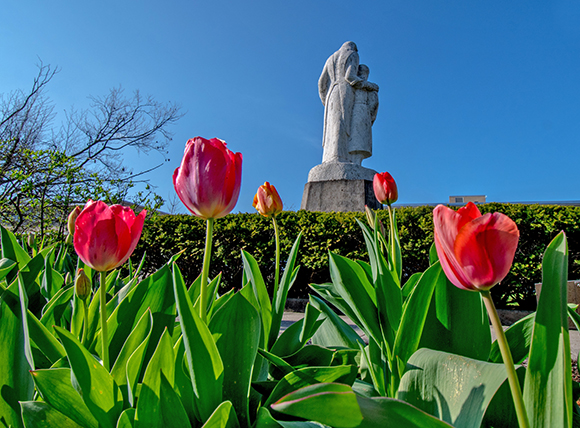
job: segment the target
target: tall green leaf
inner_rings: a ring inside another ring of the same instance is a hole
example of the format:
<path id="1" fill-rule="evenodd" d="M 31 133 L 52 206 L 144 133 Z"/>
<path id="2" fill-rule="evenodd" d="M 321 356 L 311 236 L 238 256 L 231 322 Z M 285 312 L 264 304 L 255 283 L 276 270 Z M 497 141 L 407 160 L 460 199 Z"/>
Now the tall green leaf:
<path id="1" fill-rule="evenodd" d="M 256 358 L 260 337 L 261 322 L 258 311 L 245 298 L 242 294 L 237 293 L 213 315 L 209 325 L 210 330 L 214 338 L 224 366 L 223 377 L 223 400 L 231 401 L 242 427 L 250 427 L 250 414 L 248 404 L 249 400 L 253 366 Z"/>
<path id="2" fill-rule="evenodd" d="M 263 331 L 263 348 L 267 347 L 272 326 L 272 307 L 268 293 L 261 273 L 257 261 L 250 254 L 243 250 L 242 251 L 242 258 L 244 269 L 244 274 L 250 282 L 259 305 L 259 310 L 262 321 Z"/>
<path id="3" fill-rule="evenodd" d="M 137 403 L 135 422 L 135 428 L 155 428 L 163 425 L 163 416 L 161 412 L 161 392 L 162 372 L 173 388 L 175 368 L 173 348 L 170 337 L 166 329 L 165 330 L 152 357 L 147 366 L 141 387 L 141 391 Z"/>
<path id="4" fill-rule="evenodd" d="M 460 289 L 447 280 L 437 283 L 429 309 L 419 347 L 423 347 L 461 355 L 484 361 L 488 360 L 491 347 L 491 333 L 488 316 L 479 293 Z"/>
<path id="5" fill-rule="evenodd" d="M 561 232 L 549 245 L 544 255 L 542 265 L 542 286 L 535 318 L 533 334 L 524 386 L 524 401 L 530 422 L 534 428 L 545 427 L 572 427 L 572 409 L 571 359 L 567 314 L 568 247 L 565 234 Z"/>
<path id="6" fill-rule="evenodd" d="M 23 419 L 25 428 L 52 428 L 56 427 L 63 428 L 84 428 L 84 426 L 76 423 L 46 403 L 37 401 L 21 402 Z"/>
<path id="7" fill-rule="evenodd" d="M 98 422 L 93 415 L 77 391 L 73 387 L 71 383 L 71 368 L 52 368 L 54 369 L 38 370 L 31 372 L 36 387 L 42 397 L 47 404 L 69 418 L 80 426 L 87 428 L 98 428 Z"/>
<path id="8" fill-rule="evenodd" d="M 214 340 L 207 326 L 193 309 L 193 305 L 187 293 L 179 268 L 174 264 L 173 271 L 173 283 L 178 312 L 183 334 L 183 339 L 187 357 L 189 372 L 196 400 L 196 405 L 202 420 L 206 421 L 222 401 L 222 395 L 224 371 L 224 366 Z"/>
<path id="9" fill-rule="evenodd" d="M 429 307 L 434 289 L 438 286 L 444 286 L 446 279 L 445 275 L 438 262 L 427 269 L 421 277 L 408 298 L 402 318 L 400 326 L 397 332 L 395 342 L 393 354 L 398 368 L 398 378 L 402 375 L 408 360 L 414 352 L 418 349 Z M 392 387 L 396 390 L 396 384 Z"/>
<path id="10" fill-rule="evenodd" d="M 76 384 L 86 405 L 102 427 L 107 428 L 114 428 L 119 417 L 123 409 L 123 400 L 121 392 L 111 375 L 107 371 L 81 344 L 73 335 L 64 329 L 59 327 L 55 327 L 57 333 L 66 351 Z"/>
<path id="11" fill-rule="evenodd" d="M 294 268 L 302 235 L 301 231 L 295 241 L 289 254 L 282 278 L 280 282 L 279 289 L 274 297 L 273 295 L 272 320 L 268 344 L 269 350 L 277 339 L 280 329 L 281 323 L 283 316 L 288 293 L 292 286 L 297 276 L 299 268 Z"/>

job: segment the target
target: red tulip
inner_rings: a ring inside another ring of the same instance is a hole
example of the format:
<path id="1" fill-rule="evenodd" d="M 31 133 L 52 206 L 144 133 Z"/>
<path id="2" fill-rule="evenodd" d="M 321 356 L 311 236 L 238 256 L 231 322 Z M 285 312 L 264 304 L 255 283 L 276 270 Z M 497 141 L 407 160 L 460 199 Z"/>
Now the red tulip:
<path id="1" fill-rule="evenodd" d="M 514 221 L 502 213 L 488 213 L 482 216 L 477 207 L 471 202 L 456 211 L 442 205 L 437 206 L 434 211 L 434 230 L 436 250 L 443 269 L 449 280 L 459 288 L 470 290 L 488 290 L 502 280 L 508 273 L 512 265 L 519 238 L 519 231 Z"/>
<path id="2" fill-rule="evenodd" d="M 84 263 L 99 272 L 105 272 L 114 269 L 126 262 L 134 250 L 140 238 L 146 213 L 143 209 L 137 217 L 131 208 L 118 205 L 108 206 L 105 202 L 89 200 L 75 221 L 74 248 L 78 255 Z"/>
<path id="3" fill-rule="evenodd" d="M 373 187 L 376 198 L 381 204 L 390 205 L 398 200 L 398 192 L 396 183 L 391 174 L 386 172 L 375 174 L 373 181 Z"/>
<path id="4" fill-rule="evenodd" d="M 254 195 L 253 205 L 261 215 L 268 217 L 275 216 L 282 211 L 283 207 L 282 201 L 275 187 L 268 182 L 265 182 L 264 185 L 260 186 L 255 196 Z"/>
<path id="5" fill-rule="evenodd" d="M 188 209 L 195 215 L 204 219 L 219 218 L 224 216 L 231 212 L 237 202 L 241 185 L 242 153 L 234 153 L 227 148 L 225 142 L 216 138 L 208 140 L 201 137 L 196 138 L 188 140 L 180 167 L 176 168 L 173 177 L 174 187 L 178 196 Z"/>

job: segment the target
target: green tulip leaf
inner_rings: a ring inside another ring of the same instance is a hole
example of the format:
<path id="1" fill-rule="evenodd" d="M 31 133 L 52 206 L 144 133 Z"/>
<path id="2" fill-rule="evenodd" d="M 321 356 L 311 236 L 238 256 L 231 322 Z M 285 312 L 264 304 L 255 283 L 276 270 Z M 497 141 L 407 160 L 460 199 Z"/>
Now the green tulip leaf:
<path id="1" fill-rule="evenodd" d="M 513 324 L 504 332 L 511 352 L 514 363 L 521 364 L 528 356 L 532 338 L 533 328 L 535 320 L 535 313 L 532 313 Z M 490 352 L 489 361 L 496 363 L 502 363 L 503 361 L 497 340 L 492 343 L 492 347 Z"/>
<path id="2" fill-rule="evenodd" d="M 21 247 L 16 238 L 14 234 L 6 229 L 0 225 L 0 236 L 1 242 L 2 258 L 11 260 L 17 263 L 19 269 L 22 269 L 31 259 L 27 252 Z"/>
<path id="3" fill-rule="evenodd" d="M 338 383 L 345 384 L 352 386 L 356 378 L 359 368 L 353 365 L 347 366 L 321 367 L 308 367 L 297 370 L 286 375 L 279 381 L 263 406 L 266 407 L 290 393 L 306 386 L 321 383 Z"/>
<path id="4" fill-rule="evenodd" d="M 224 366 L 215 342 L 207 326 L 195 312 L 186 290 L 179 268 L 174 264 L 173 271 L 173 283 L 178 312 L 183 334 L 183 338 L 189 371 L 198 410 L 202 420 L 206 420 L 222 401 L 223 378 Z"/>
<path id="5" fill-rule="evenodd" d="M 242 425 L 250 426 L 250 418 L 248 404 L 253 367 L 256 357 L 260 339 L 261 323 L 258 311 L 246 299 L 242 294 L 237 293 L 215 313 L 210 321 L 209 328 L 213 336 L 224 365 L 223 380 L 223 400 L 231 402 Z"/>
<path id="6" fill-rule="evenodd" d="M 176 313 L 171 268 L 165 264 L 162 268 L 133 287 L 118 305 L 108 318 L 108 327 L 110 342 L 109 348 L 110 356 L 110 361 L 115 361 L 129 335 L 133 330 L 145 312 L 150 311 L 153 316 L 153 325 L 151 335 L 151 342 L 156 344 L 166 328 L 171 336 L 174 327 Z M 152 348 L 146 352 L 149 357 L 154 352 Z M 94 348 L 99 349 L 101 345 L 97 343 Z"/>
<path id="7" fill-rule="evenodd" d="M 53 326 L 57 325 L 61 326 L 64 325 L 63 319 L 63 315 L 66 309 L 70 306 L 70 302 L 74 294 L 74 286 L 70 286 L 66 288 L 61 288 L 45 306 L 40 321 L 52 334 L 56 334 Z"/>
<path id="8" fill-rule="evenodd" d="M 161 370 L 160 401 L 160 407 L 163 418 L 163 422 L 162 425 L 148 425 L 152 427 L 161 426 L 165 428 L 179 428 L 190 427 L 191 425 L 186 411 L 179 396 L 172 386 L 170 382 L 166 377 L 164 372 Z"/>
<path id="9" fill-rule="evenodd" d="M 400 326 L 396 334 L 395 344 L 393 353 L 395 357 L 399 372 L 398 373 L 399 377 L 403 375 L 408 360 L 414 352 L 418 349 L 428 311 L 433 293 L 435 288 L 445 286 L 446 277 L 438 262 L 427 269 L 421 277 L 408 298 L 405 307 Z M 396 390 L 397 386 L 393 384 L 392 389 Z"/>
<path id="10" fill-rule="evenodd" d="M 368 398 L 361 396 L 357 396 L 357 400 L 364 419 L 359 428 L 391 427 L 418 428 L 451 428 L 452 426 L 445 422 L 435 417 L 430 415 L 406 402 L 391 398 L 381 397 Z"/>
<path id="11" fill-rule="evenodd" d="M 98 422 L 93 415 L 77 391 L 71 384 L 71 369 L 67 368 L 52 368 L 54 369 L 38 370 L 31 372 L 36 387 L 45 402 L 57 411 L 71 419 L 76 424 L 85 428 L 98 428 Z"/>
<path id="12" fill-rule="evenodd" d="M 17 263 L 14 261 L 6 258 L 2 258 L 1 260 L 0 258 L 0 281 L 6 277 L 13 269 L 17 267 Z"/>
<path id="13" fill-rule="evenodd" d="M 240 426 L 233 407 L 232 403 L 228 401 L 225 401 L 220 404 L 205 422 L 202 428 L 239 428 Z"/>
<path id="14" fill-rule="evenodd" d="M 25 353 L 25 348 L 28 334 L 22 319 L 22 310 L 18 293 L 18 281 L 16 281 L 7 289 L 0 294 L 0 378 L 1 385 L 0 392 L 0 414 L 3 418 L 3 423 L 17 428 L 22 426 L 19 401 L 28 401 L 32 399 L 34 385 L 29 372 L 31 368 Z"/>
<path id="15" fill-rule="evenodd" d="M 59 327 L 55 327 L 57 333 L 66 351 L 69 362 L 80 393 L 85 403 L 93 415 L 98 421 L 103 428 L 114 428 L 118 418 L 123 409 L 123 400 L 121 392 L 119 388 L 112 377 L 108 372 L 81 344 L 73 335 L 64 329 Z"/>
<path id="16" fill-rule="evenodd" d="M 190 420 L 200 420 L 197 410 L 194 405 L 194 395 L 192 383 L 188 373 L 189 373 L 188 367 L 186 365 L 185 346 L 183 340 L 183 336 L 181 336 L 174 345 L 175 365 L 175 387 L 177 390 L 185 410 Z"/>
<path id="17" fill-rule="evenodd" d="M 380 342 L 382 339 L 382 332 L 377 315 L 376 296 L 373 286 L 369 283 L 365 272 L 358 264 L 344 257 L 329 252 L 330 274 L 333 282 L 333 286 L 336 291 L 344 301 L 351 309 L 355 316 L 354 318 L 347 314 L 355 322 L 360 321 L 359 327 L 369 336 Z"/>
<path id="18" fill-rule="evenodd" d="M 244 270 L 244 277 L 250 282 L 259 305 L 258 307 L 262 321 L 263 333 L 263 346 L 265 349 L 268 345 L 270 332 L 272 325 L 272 307 L 266 286 L 258 264 L 254 257 L 242 249 L 242 259 Z"/>
<path id="19" fill-rule="evenodd" d="M 572 427 L 573 408 L 571 374 L 571 357 L 568 327 L 567 292 L 568 260 L 568 247 L 565 235 L 562 231 L 549 245 L 544 255 L 542 265 L 542 286 L 536 313 L 531 346 L 524 386 L 523 398 L 531 425 L 535 427 Z"/>
<path id="20" fill-rule="evenodd" d="M 402 400 L 448 423 L 457 428 L 479 428 L 487 408 L 492 399 L 500 387 L 507 379 L 507 373 L 504 365 L 485 362 L 468 358 L 458 355 L 427 349 L 420 349 L 409 359 L 407 371 L 402 378 L 399 387 L 397 398 Z"/>
<path id="21" fill-rule="evenodd" d="M 358 349 L 358 343 L 365 345 L 363 341 L 353 328 L 344 321 L 321 299 L 313 295 L 310 295 L 310 304 L 314 307 L 321 311 L 321 315 L 323 322 L 312 337 L 312 343 L 318 345 L 329 347 L 345 347 L 354 349 Z"/>
<path id="22" fill-rule="evenodd" d="M 311 305 L 307 304 L 304 318 L 290 325 L 279 337 L 272 347 L 271 352 L 281 357 L 285 357 L 293 354 L 305 346 L 324 321 L 319 319 L 320 311 Z"/>
<path id="23" fill-rule="evenodd" d="M 277 420 L 273 418 L 267 408 L 263 407 L 260 407 L 257 418 L 254 428 L 320 428 L 324 426 L 316 422 L 296 421 L 287 421 Z"/>
<path id="24" fill-rule="evenodd" d="M 353 428 L 359 426 L 364 419 L 357 401 L 357 397 L 350 386 L 336 383 L 322 383 L 304 387 L 285 396 L 270 406 L 276 411 L 293 416 L 316 421 L 326 425 L 338 428 Z"/>
<path id="25" fill-rule="evenodd" d="M 52 428 L 56 427 L 61 428 L 84 428 L 87 426 L 80 425 L 58 411 L 46 403 L 38 401 L 21 402 L 22 412 L 22 419 L 26 428 Z"/>
<path id="26" fill-rule="evenodd" d="M 136 409 L 134 408 L 129 408 L 125 410 L 124 410 L 118 420 L 116 428 L 134 428 L 135 414 Z"/>
<path id="27" fill-rule="evenodd" d="M 488 360 L 491 347 L 491 331 L 488 316 L 479 293 L 460 289 L 447 280 L 437 283 L 429 308 L 424 326 L 419 348 L 427 348 L 462 355 L 466 357 L 486 361 Z"/>
<path id="28" fill-rule="evenodd" d="M 170 384 L 170 388 L 174 382 L 175 364 L 173 349 L 170 336 L 166 330 L 162 336 L 154 353 L 146 368 L 136 409 L 135 428 L 151 428 L 163 426 L 164 419 L 162 414 L 160 402 L 161 394 L 162 372 Z"/>
<path id="29" fill-rule="evenodd" d="M 52 364 L 66 356 L 65 350 L 60 343 L 40 321 L 36 317 L 36 316 L 29 311 L 27 311 L 29 333 L 32 344 L 32 346 L 37 348 L 47 359 Z"/>
<path id="30" fill-rule="evenodd" d="M 116 382 L 123 391 L 126 384 L 127 386 L 127 363 L 129 359 L 140 345 L 150 336 L 153 320 L 152 315 L 150 311 L 146 311 L 142 316 L 124 344 L 118 357 L 114 363 L 111 374 Z"/>
<path id="31" fill-rule="evenodd" d="M 135 405 L 137 397 L 137 392 L 138 382 L 144 369 L 143 364 L 145 361 L 145 354 L 148 347 L 151 336 L 151 332 L 149 334 L 130 356 L 126 364 L 126 397 L 131 406 Z"/>
<path id="32" fill-rule="evenodd" d="M 276 294 L 273 298 L 272 317 L 271 327 L 268 344 L 268 350 L 272 347 L 278 337 L 285 308 L 288 293 L 295 281 L 300 267 L 295 267 L 299 247 L 302 236 L 302 232 L 300 232 L 297 237 L 290 251 L 284 271 Z"/>

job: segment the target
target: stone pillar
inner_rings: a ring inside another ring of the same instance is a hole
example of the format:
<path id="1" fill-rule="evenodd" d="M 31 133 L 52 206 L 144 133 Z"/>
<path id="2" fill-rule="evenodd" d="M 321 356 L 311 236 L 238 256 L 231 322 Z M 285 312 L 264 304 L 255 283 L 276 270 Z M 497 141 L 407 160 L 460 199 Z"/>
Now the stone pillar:
<path id="1" fill-rule="evenodd" d="M 381 209 L 382 205 L 376 200 L 373 189 L 372 180 L 376 172 L 370 169 L 351 163 L 323 163 L 312 168 L 309 174 L 308 181 L 305 186 L 301 205 L 301 209 L 310 211 L 337 212 L 364 211 L 365 205 L 373 209 Z"/>

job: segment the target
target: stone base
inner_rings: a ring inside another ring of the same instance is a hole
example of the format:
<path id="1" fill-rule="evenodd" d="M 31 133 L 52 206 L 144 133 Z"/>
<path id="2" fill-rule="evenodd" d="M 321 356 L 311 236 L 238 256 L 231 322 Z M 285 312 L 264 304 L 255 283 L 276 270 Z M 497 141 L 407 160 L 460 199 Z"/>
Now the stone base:
<path id="1" fill-rule="evenodd" d="M 315 166 L 309 171 L 308 182 L 334 181 L 337 180 L 368 180 L 372 181 L 377 171 L 353 163 L 335 162 L 325 162 Z"/>
<path id="2" fill-rule="evenodd" d="M 372 180 L 337 180 L 308 182 L 305 186 L 301 205 L 301 209 L 310 211 L 337 212 L 364 211 L 366 205 L 372 209 L 381 209 L 382 205 L 377 200 L 374 194 Z"/>

